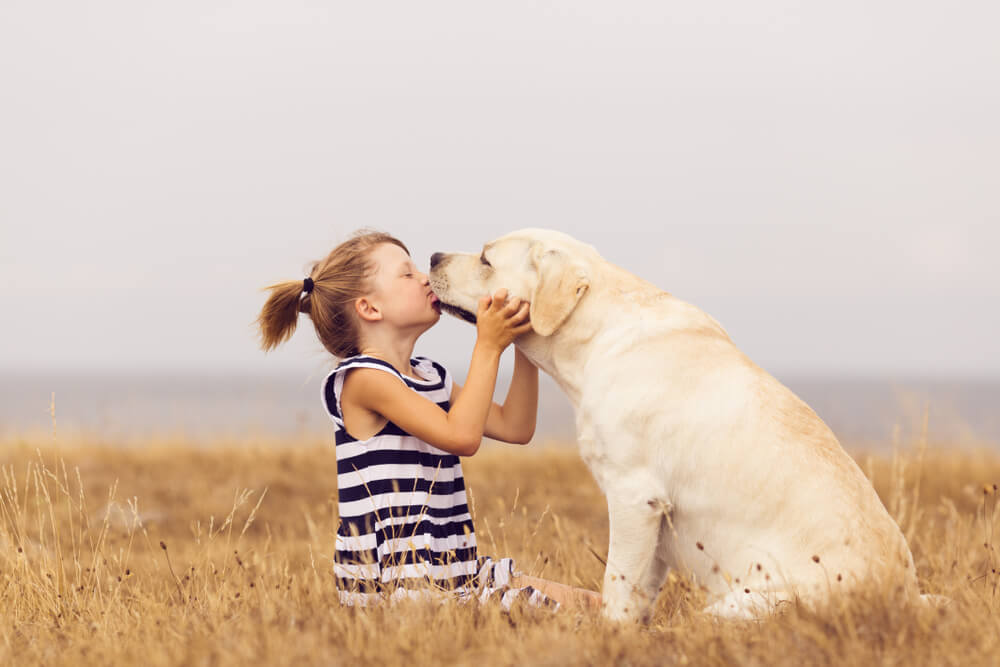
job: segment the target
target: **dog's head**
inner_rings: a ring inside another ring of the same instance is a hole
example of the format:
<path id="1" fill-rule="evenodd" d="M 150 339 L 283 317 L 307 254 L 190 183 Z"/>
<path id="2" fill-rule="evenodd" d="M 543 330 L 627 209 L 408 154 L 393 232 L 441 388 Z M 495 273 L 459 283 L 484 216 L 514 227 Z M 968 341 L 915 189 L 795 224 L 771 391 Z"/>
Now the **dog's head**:
<path id="1" fill-rule="evenodd" d="M 550 336 L 566 321 L 590 286 L 590 267 L 596 255 L 594 249 L 560 232 L 526 228 L 485 244 L 480 253 L 434 253 L 431 259 L 430 284 L 445 311 L 474 323 L 479 298 L 506 287 L 511 297 L 517 297 L 530 302 L 530 319 L 534 332 L 542 336 Z"/>

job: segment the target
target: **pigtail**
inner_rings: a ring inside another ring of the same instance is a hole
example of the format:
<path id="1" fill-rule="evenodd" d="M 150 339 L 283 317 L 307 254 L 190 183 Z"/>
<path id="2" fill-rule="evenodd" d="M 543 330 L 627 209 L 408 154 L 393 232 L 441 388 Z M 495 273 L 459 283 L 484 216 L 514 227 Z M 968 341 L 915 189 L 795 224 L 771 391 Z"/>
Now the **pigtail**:
<path id="1" fill-rule="evenodd" d="M 307 305 L 301 302 L 303 287 L 303 281 L 287 281 L 263 288 L 271 292 L 256 321 L 259 328 L 260 343 L 263 350 L 268 351 L 287 341 L 295 331 L 299 312 Z"/>
<path id="2" fill-rule="evenodd" d="M 309 271 L 310 289 L 306 290 L 307 283 L 301 280 L 278 283 L 265 288 L 271 292 L 256 321 L 259 328 L 261 346 L 266 352 L 288 340 L 295 331 L 299 312 L 307 313 L 323 346 L 338 359 L 358 354 L 360 349 L 359 329 L 352 302 L 366 292 L 368 276 L 374 268 L 368 257 L 372 249 L 383 243 L 392 243 L 410 253 L 401 241 L 385 233 L 361 229 L 351 238 L 333 249 L 325 259 L 312 265 Z"/>

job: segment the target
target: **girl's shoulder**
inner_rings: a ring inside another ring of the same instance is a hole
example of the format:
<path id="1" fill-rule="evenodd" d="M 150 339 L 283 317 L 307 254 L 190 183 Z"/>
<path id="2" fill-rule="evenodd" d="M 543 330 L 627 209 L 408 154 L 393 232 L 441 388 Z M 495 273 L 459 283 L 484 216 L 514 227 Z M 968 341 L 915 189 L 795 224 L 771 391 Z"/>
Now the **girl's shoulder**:
<path id="1" fill-rule="evenodd" d="M 361 368 L 377 369 L 395 376 L 410 388 L 439 403 L 449 398 L 453 387 L 453 381 L 451 376 L 443 365 L 427 357 L 419 356 L 411 358 L 410 363 L 415 375 L 423 379 L 418 379 L 401 374 L 389 363 L 377 358 L 361 355 L 355 355 L 341 360 L 325 378 L 322 385 L 322 398 L 324 406 L 331 417 L 338 422 L 342 417 L 340 405 L 345 378 L 350 370 Z"/>
<path id="2" fill-rule="evenodd" d="M 342 360 L 335 368 L 328 377 L 328 381 L 345 375 L 346 371 L 358 368 L 370 368 L 385 371 L 397 377 L 411 388 L 421 392 L 438 388 L 445 385 L 451 386 L 451 378 L 444 366 L 427 357 L 417 356 L 410 359 L 411 373 L 406 375 L 398 371 L 392 364 L 378 358 L 359 355 Z"/>
<path id="3" fill-rule="evenodd" d="M 377 368 L 385 370 L 398 375 L 396 369 L 389 363 L 377 358 L 363 355 L 357 355 L 341 359 L 331 372 L 330 375 L 335 375 L 352 368 L 365 367 Z"/>
<path id="4" fill-rule="evenodd" d="M 405 382 L 406 380 L 392 365 L 377 358 L 361 355 L 354 355 L 340 360 L 324 379 L 321 390 L 322 400 L 328 414 L 338 425 L 342 427 L 342 410 L 341 405 L 344 383 L 349 371 L 362 368 L 376 369 L 387 372 Z"/>

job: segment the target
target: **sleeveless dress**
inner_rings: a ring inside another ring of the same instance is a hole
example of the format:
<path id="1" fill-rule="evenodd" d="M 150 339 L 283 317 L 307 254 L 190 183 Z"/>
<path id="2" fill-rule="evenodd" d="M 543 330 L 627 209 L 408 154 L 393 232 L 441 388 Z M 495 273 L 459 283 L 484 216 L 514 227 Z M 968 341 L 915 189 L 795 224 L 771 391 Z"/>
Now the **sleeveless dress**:
<path id="1" fill-rule="evenodd" d="M 423 381 L 400 374 L 391 364 L 373 357 L 359 355 L 342 360 L 323 382 L 323 405 L 335 425 L 339 512 L 334 569 L 342 604 L 364 606 L 384 599 L 415 598 L 446 591 L 462 600 L 499 598 L 505 610 L 518 598 L 535 605 L 557 608 L 558 603 L 531 587 L 511 588 L 514 560 L 479 556 L 459 457 L 435 447 L 407 433 L 390 421 L 370 439 L 358 441 L 345 430 L 340 402 L 347 371 L 358 368 L 374 368 L 391 374 L 419 394 L 448 411 L 453 382 L 445 367 L 423 356 L 410 359 L 411 368 Z"/>

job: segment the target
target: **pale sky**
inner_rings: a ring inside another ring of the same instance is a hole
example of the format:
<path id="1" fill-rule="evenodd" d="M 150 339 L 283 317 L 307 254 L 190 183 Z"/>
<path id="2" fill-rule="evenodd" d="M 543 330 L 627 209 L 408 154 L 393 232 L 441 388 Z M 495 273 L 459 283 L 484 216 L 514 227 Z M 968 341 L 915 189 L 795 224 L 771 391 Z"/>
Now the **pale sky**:
<path id="1" fill-rule="evenodd" d="M 306 317 L 291 344 L 267 356 L 258 350 L 251 324 L 264 300 L 259 286 L 304 275 L 303 268 L 361 226 L 377 227 L 401 237 L 424 269 L 434 250 L 476 250 L 489 239 L 526 226 L 561 229 L 595 246 L 606 258 L 711 313 L 754 360 L 776 374 L 1000 375 L 1000 122 L 1000 5 L 994 2 L 591 2 L 344 2 L 179 0 L 174 2 L 5 0 L 0 6 L 0 368 L 280 372 L 321 368 L 327 361 Z M 471 326 L 445 318 L 419 342 L 417 351 L 464 370 L 475 337 Z"/>

